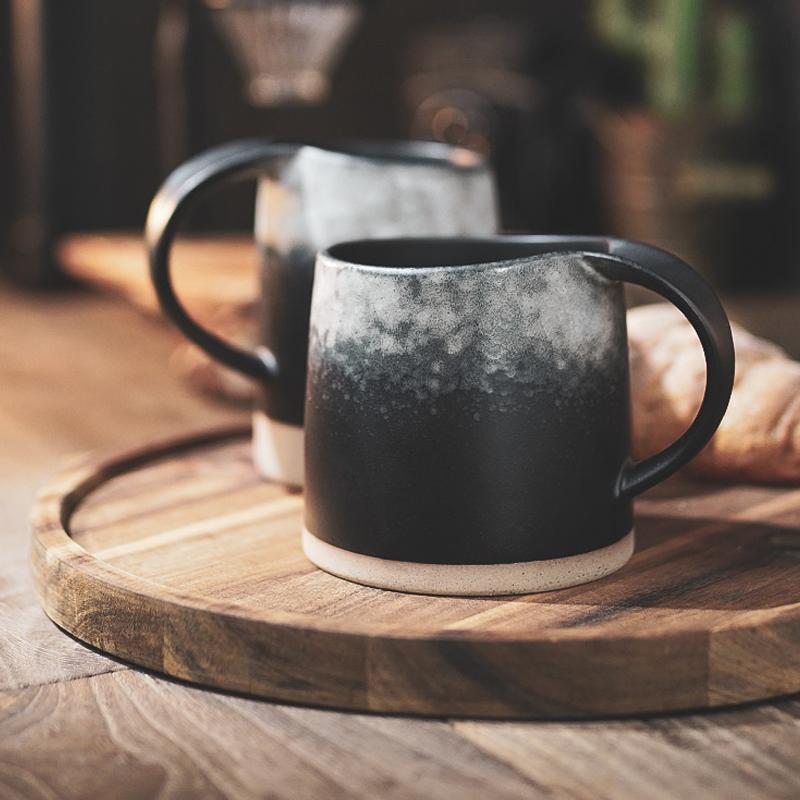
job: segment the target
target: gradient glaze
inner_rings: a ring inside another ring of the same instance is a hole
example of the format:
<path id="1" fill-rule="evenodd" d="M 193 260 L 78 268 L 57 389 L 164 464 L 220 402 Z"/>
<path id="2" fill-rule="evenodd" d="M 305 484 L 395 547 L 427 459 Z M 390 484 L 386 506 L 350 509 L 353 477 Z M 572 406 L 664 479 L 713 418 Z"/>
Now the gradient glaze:
<path id="1" fill-rule="evenodd" d="M 350 152 L 307 146 L 273 164 L 272 174 L 260 179 L 256 210 L 256 238 L 261 255 L 261 342 L 274 356 L 279 366 L 278 380 L 260 387 L 258 406 L 270 419 L 297 425 L 302 425 L 311 297 L 316 253 L 336 243 L 350 239 L 410 235 L 453 236 L 461 234 L 492 234 L 497 228 L 496 199 L 491 171 L 477 156 L 462 164 L 456 157 L 469 155 L 449 148 L 375 143 Z"/>
<path id="2" fill-rule="evenodd" d="M 375 269 L 352 265 L 323 254 L 319 257 L 312 305 L 306 419 L 306 527 L 321 540 L 353 552 L 394 560 L 438 564 L 487 564 L 523 562 L 564 557 L 608 546 L 624 537 L 632 527 L 631 503 L 616 498 L 615 485 L 629 450 L 629 416 L 627 348 L 622 285 L 603 276 L 579 254 L 534 252 L 530 256 L 505 262 L 443 268 Z"/>

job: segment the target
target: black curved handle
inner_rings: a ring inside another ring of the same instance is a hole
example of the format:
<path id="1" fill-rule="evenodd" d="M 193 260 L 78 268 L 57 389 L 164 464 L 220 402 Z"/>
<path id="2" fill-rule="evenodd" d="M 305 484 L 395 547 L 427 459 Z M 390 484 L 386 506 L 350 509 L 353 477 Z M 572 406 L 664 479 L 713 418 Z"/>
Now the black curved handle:
<path id="1" fill-rule="evenodd" d="M 291 156 L 298 146 L 261 140 L 240 140 L 208 150 L 178 167 L 166 180 L 155 196 L 149 208 L 145 230 L 145 238 L 149 257 L 151 278 L 163 311 L 189 339 L 218 361 L 235 370 L 261 382 L 272 381 L 277 375 L 279 367 L 273 354 L 265 348 L 249 351 L 229 343 L 197 323 L 188 313 L 176 295 L 172 283 L 170 269 L 170 253 L 174 238 L 187 211 L 197 201 L 222 184 L 256 176 L 264 171 L 275 158 Z"/>
<path id="2" fill-rule="evenodd" d="M 609 278 L 631 282 L 655 291 L 671 302 L 684 314 L 695 330 L 703 347 L 706 361 L 706 386 L 701 406 L 692 424 L 681 437 L 661 452 L 639 462 L 627 461 L 620 473 L 617 490 L 619 498 L 633 497 L 664 479 L 692 459 L 710 440 L 722 419 L 727 408 L 734 381 L 735 357 L 729 322 L 717 296 L 701 276 L 679 258 L 655 247 L 632 241 L 609 239 L 607 253 L 585 253 L 587 259 Z"/>

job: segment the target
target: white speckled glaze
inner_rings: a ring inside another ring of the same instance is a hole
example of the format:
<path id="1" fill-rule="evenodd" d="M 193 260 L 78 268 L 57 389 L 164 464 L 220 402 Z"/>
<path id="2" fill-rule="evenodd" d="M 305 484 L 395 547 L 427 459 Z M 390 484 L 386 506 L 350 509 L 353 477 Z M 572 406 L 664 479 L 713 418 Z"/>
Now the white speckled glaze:
<path id="1" fill-rule="evenodd" d="M 315 253 L 338 242 L 364 238 L 381 238 L 401 235 L 416 236 L 486 235 L 497 231 L 497 203 L 492 172 L 480 162 L 474 168 L 460 169 L 446 162 L 412 163 L 365 157 L 308 146 L 302 148 L 281 167 L 278 180 L 267 176 L 260 181 L 256 209 L 256 236 L 258 243 L 285 252 L 299 246 Z"/>
<path id="2" fill-rule="evenodd" d="M 315 365 L 324 362 L 337 365 L 349 382 L 363 387 L 376 371 L 385 368 L 385 381 L 434 402 L 438 396 L 458 388 L 497 394 L 498 407 L 504 406 L 501 384 L 508 381 L 533 385 L 542 379 L 542 353 L 559 374 L 559 382 L 566 392 L 579 388 L 587 373 L 601 370 L 608 361 L 618 362 L 624 335 L 624 319 L 620 313 L 618 284 L 605 278 L 578 254 L 552 254 L 495 264 L 482 264 L 453 268 L 394 270 L 361 270 L 321 253 L 313 297 L 309 357 Z M 442 357 L 414 364 L 414 370 L 397 370 L 393 356 L 412 355 L 423 351 L 438 352 Z"/>
<path id="3" fill-rule="evenodd" d="M 285 392 L 266 388 L 255 418 L 254 455 L 257 468 L 265 478 L 302 486 L 302 407 L 308 315 L 316 252 L 346 239 L 397 236 L 451 236 L 467 233 L 480 235 L 494 233 L 498 223 L 497 206 L 493 176 L 487 165 L 477 156 L 466 151 L 444 148 L 436 160 L 399 158 L 390 147 L 374 143 L 372 156 L 306 146 L 273 165 L 272 173 L 259 181 L 255 219 L 256 239 L 262 252 L 263 318 L 262 340 L 277 356 L 291 399 L 286 403 Z M 291 315 L 276 313 L 275 303 L 294 307 Z M 337 301 L 341 308 L 351 309 L 351 299 L 343 295 Z M 276 393 L 284 398 L 280 408 L 273 401 Z M 286 425 L 294 428 L 293 435 L 283 435 Z"/>

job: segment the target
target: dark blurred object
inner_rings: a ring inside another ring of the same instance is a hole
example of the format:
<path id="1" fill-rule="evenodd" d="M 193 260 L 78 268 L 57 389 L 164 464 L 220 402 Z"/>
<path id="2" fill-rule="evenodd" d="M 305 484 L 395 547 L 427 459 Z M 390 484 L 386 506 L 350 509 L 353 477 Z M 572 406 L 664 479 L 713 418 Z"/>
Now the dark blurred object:
<path id="1" fill-rule="evenodd" d="M 479 11 L 466 17 L 452 12 L 423 25 L 411 35 L 405 54 L 404 98 L 411 113 L 412 136 L 474 148 L 491 158 L 498 176 L 504 225 L 508 228 L 568 233 L 575 231 L 596 232 L 597 193 L 592 184 L 591 143 L 578 101 L 590 69 L 586 5 L 571 3 L 544 14 L 538 4 L 508 8 L 496 3 L 491 11 Z"/>
<path id="2" fill-rule="evenodd" d="M 24 280 L 38 282 L 53 280 L 56 274 L 52 248 L 62 232 L 77 229 L 92 229 L 139 222 L 158 174 L 154 157 L 157 148 L 152 70 L 152 42 L 157 10 L 155 2 L 124 3 L 120 4 L 86 0 L 10 0 L 2 5 L 6 22 L 0 47 L 9 54 L 10 82 L 0 114 L 7 122 L 9 135 L 0 157 L 12 191 L 5 190 L 6 213 L 2 221 L 5 252 L 2 264 Z"/>
<path id="3" fill-rule="evenodd" d="M 595 0 L 595 20 L 600 40 L 606 46 L 607 82 L 599 92 L 605 103 L 591 107 L 590 116 L 598 141 L 608 227 L 618 234 L 652 242 L 674 251 L 707 274 L 719 286 L 730 291 L 795 286 L 800 282 L 800 89 L 800 6 L 792 0 L 749 3 L 732 0 L 655 0 L 647 4 L 625 0 Z"/>
<path id="4" fill-rule="evenodd" d="M 275 19 L 307 18 L 316 0 L 241 0 L 229 3 L 205 0 L 205 15 L 194 6 L 190 21 L 189 54 L 192 63 L 189 108 L 190 152 L 237 135 L 268 135 L 283 139 L 387 138 L 436 140 L 476 148 L 491 158 L 499 179 L 503 220 L 507 227 L 565 231 L 598 227 L 586 214 L 596 212 L 596 196 L 584 204 L 566 201 L 565 185 L 586 186 L 580 200 L 591 195 L 585 162 L 591 147 L 584 122 L 575 111 L 575 102 L 586 75 L 589 5 L 583 0 L 566 0 L 556 8 L 545 0 L 370 0 L 357 0 L 359 19 L 345 18 L 326 29 L 336 56 L 326 78 L 327 92 L 315 102 L 298 102 L 297 92 L 267 91 L 266 96 L 254 97 L 252 73 L 279 59 L 270 47 L 284 53 L 293 37 L 304 47 L 301 26 L 275 24 Z M 204 218 L 232 221 L 246 203 L 222 203 Z M 217 34 L 225 14 L 228 18 L 223 48 Z M 583 157 L 576 157 L 575 143 L 582 136 Z M 268 18 L 273 20 L 274 42 L 266 32 Z M 254 24 L 242 26 L 243 14 L 250 14 Z M 261 44 L 261 61 L 257 65 L 253 53 Z"/>
<path id="5" fill-rule="evenodd" d="M 32 281 L 51 280 L 59 274 L 52 254 L 61 236 L 70 232 L 141 228 L 148 203 L 163 177 L 188 156 L 230 139 L 263 135 L 286 140 L 421 138 L 473 147 L 489 156 L 497 173 L 504 227 L 556 233 L 613 233 L 663 244 L 703 270 L 719 286 L 729 290 L 796 286 L 800 280 L 800 4 L 794 0 L 561 0 L 142 0 L 126 4 L 95 0 L 0 0 L 0 181 L 0 227 L 5 254 L 0 266 Z M 195 212 L 189 227 L 247 230 L 252 224 L 252 187 L 239 185 Z"/>
<path id="6" fill-rule="evenodd" d="M 64 233 L 141 227 L 149 200 L 163 176 L 189 156 L 211 145 L 243 136 L 271 136 L 279 139 L 420 138 L 468 144 L 489 154 L 499 172 L 503 216 L 507 226 L 551 231 L 596 230 L 586 164 L 591 145 L 575 104 L 585 71 L 588 4 L 583 0 L 565 0 L 557 6 L 544 0 L 247 0 L 140 0 L 136 3 L 114 4 L 99 0 L 0 0 L 2 51 L 10 44 L 12 87 L 0 86 L 0 125 L 14 121 L 10 145 L 0 155 L 0 173 L 13 172 L 12 192 L 5 192 L 0 208 L 3 238 L 13 256 L 0 262 L 30 280 L 50 280 L 57 276 L 53 248 Z M 252 187 L 237 187 L 194 215 L 194 228 L 212 221 L 226 228 L 244 229 L 251 225 Z"/>

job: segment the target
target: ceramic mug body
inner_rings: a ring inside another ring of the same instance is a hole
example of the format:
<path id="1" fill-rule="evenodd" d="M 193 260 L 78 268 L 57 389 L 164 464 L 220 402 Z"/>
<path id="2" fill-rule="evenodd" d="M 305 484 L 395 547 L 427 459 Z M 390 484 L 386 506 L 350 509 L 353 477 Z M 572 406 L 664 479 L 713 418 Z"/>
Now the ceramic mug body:
<path id="1" fill-rule="evenodd" d="M 664 476 L 711 436 L 731 390 L 732 356 L 726 351 L 727 321 L 713 294 L 700 291 L 709 318 L 693 322 L 712 328 L 717 340 L 710 380 L 714 415 L 693 431 L 690 446 L 653 476 L 628 463 L 630 419 L 625 308 L 620 276 L 646 283 L 634 262 L 610 256 L 611 240 L 498 237 L 486 240 L 356 242 L 337 245 L 318 257 L 312 308 L 306 408 L 306 487 L 305 552 L 314 563 L 342 577 L 385 588 L 443 594 L 504 594 L 556 588 L 595 579 L 623 566 L 633 551 L 632 495 L 646 484 Z"/>
<path id="2" fill-rule="evenodd" d="M 148 225 L 152 271 L 163 307 L 191 339 L 224 363 L 252 377 L 258 386 L 254 424 L 254 461 L 264 477 L 296 485 L 303 484 L 303 416 L 309 317 L 316 252 L 344 239 L 410 235 L 442 236 L 494 232 L 498 222 L 492 173 L 479 156 L 465 150 L 427 143 L 355 142 L 328 148 L 266 142 L 242 142 L 210 151 L 177 170 L 153 202 Z M 261 263 L 261 345 L 251 354 L 219 341 L 187 316 L 169 285 L 168 256 L 170 241 L 185 207 L 197 194 L 223 180 L 255 176 L 258 180 L 255 232 Z"/>

